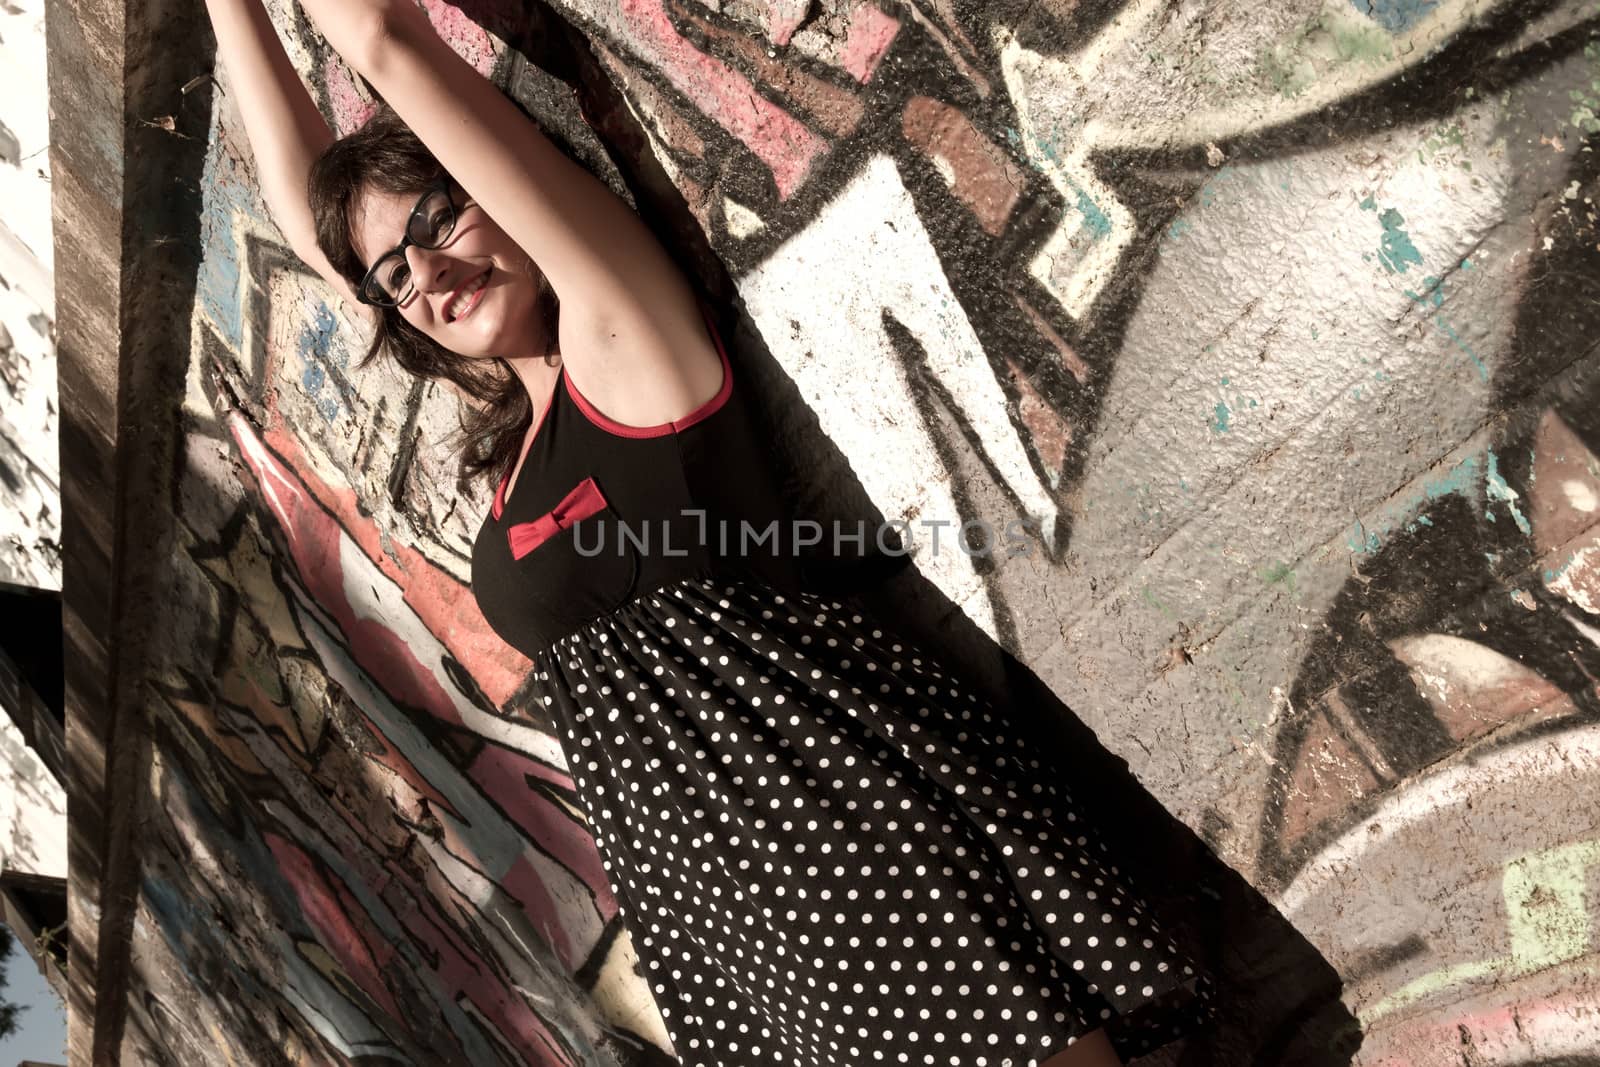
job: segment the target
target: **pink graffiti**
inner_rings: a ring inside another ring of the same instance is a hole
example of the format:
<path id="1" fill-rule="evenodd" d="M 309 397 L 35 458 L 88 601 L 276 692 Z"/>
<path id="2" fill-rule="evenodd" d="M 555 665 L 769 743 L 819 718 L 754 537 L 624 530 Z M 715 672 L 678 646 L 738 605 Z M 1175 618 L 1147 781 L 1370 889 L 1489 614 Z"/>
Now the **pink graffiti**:
<path id="1" fill-rule="evenodd" d="M 328 93 L 333 113 L 335 132 L 340 136 L 348 135 L 361 127 L 377 109 L 377 104 L 364 99 L 354 83 L 348 70 L 336 56 L 329 55 L 323 65 L 322 77 Z"/>
<path id="2" fill-rule="evenodd" d="M 469 1000 L 504 1036 L 508 1044 L 540 1057 L 536 1062 L 547 1067 L 576 1067 L 531 1007 L 508 994 L 509 983 L 496 976 L 486 964 L 455 938 L 437 900 L 428 894 L 414 899 L 395 899 L 394 885 L 406 882 L 403 872 L 395 868 L 396 880 L 385 894 L 386 901 L 408 931 L 426 949 L 435 973 L 443 984 Z M 456 897 L 450 886 L 438 887 L 446 899 Z"/>
<path id="3" fill-rule="evenodd" d="M 841 65 L 864 85 L 870 79 L 892 43 L 899 29 L 899 21 L 870 3 L 860 3 L 851 14 L 846 40 L 840 59 Z"/>
<path id="4" fill-rule="evenodd" d="M 489 34 L 455 5 L 443 0 L 423 0 L 423 5 L 433 26 L 443 40 L 450 44 L 454 51 L 486 77 L 492 74 L 496 60 L 493 40 Z"/>
<path id="5" fill-rule="evenodd" d="M 700 51 L 675 30 L 660 0 L 621 0 L 620 11 L 627 24 L 627 39 L 623 43 L 648 65 L 663 71 L 672 84 L 701 107 L 706 115 L 744 143 L 770 169 L 780 198 L 785 199 L 801 186 L 815 161 L 827 150 L 827 142 L 765 97 L 741 74 L 719 60 Z"/>
<path id="6" fill-rule="evenodd" d="M 552 806 L 543 796 L 529 788 L 525 777 L 535 774 L 548 780 L 555 774 L 539 763 L 509 749 L 489 744 L 471 764 L 470 776 L 530 838 L 538 847 L 584 882 L 594 892 L 599 912 L 606 921 L 615 913 L 616 905 L 591 837 L 564 812 Z"/>
<path id="7" fill-rule="evenodd" d="M 456 729 L 466 726 L 455 703 L 403 633 L 350 602 L 341 547 L 349 535 L 343 525 L 311 494 L 308 483 L 316 480 L 289 467 L 256 436 L 249 422 L 236 412 L 229 425 L 266 501 L 284 531 L 290 553 L 310 596 L 334 619 L 348 644 L 352 658 L 394 698 Z M 471 767 L 471 782 L 499 806 L 537 848 L 561 864 L 589 890 L 589 905 L 602 925 L 614 915 L 617 907 L 590 837 L 566 810 L 527 783 L 530 775 L 563 791 L 572 789 L 571 777 L 520 752 L 486 742 Z M 570 971 L 581 965 L 588 947 L 572 943 L 572 925 L 562 921 L 563 909 L 526 855 L 511 856 L 500 879 L 504 890 L 520 903 Z M 455 820 L 443 827 L 448 848 L 458 856 L 471 857 L 472 849 L 455 828 L 464 819 L 401 753 L 387 745 L 377 758 Z M 454 592 L 458 600 L 471 600 L 457 582 Z M 360 521 L 375 536 L 370 518 Z M 374 724 L 373 735 L 380 739 L 384 732 Z M 275 434 L 288 447 L 293 440 Z"/>
<path id="8" fill-rule="evenodd" d="M 307 853 L 283 837 L 267 831 L 264 840 L 278 862 L 280 870 L 293 890 L 304 915 L 318 933 L 320 943 L 332 953 L 345 973 L 392 1018 L 398 1020 L 403 1017 L 381 975 L 395 952 L 381 937 L 364 938 L 344 903 Z M 371 945 L 379 946 L 378 957 L 374 957 Z"/>
<path id="9" fill-rule="evenodd" d="M 1535 1047 L 1555 1061 L 1562 1052 L 1588 1051 L 1593 1038 L 1577 1020 L 1593 1016 L 1592 989 L 1580 988 L 1552 996 L 1534 996 L 1466 1012 L 1447 1011 L 1392 1027 L 1379 1026 L 1367 1035 L 1362 1048 L 1362 1059 L 1374 1067 L 1455 1067 L 1466 1060 L 1463 1053 L 1470 1050 L 1473 1063 L 1524 1063 Z"/>
<path id="10" fill-rule="evenodd" d="M 403 597 L 433 635 L 470 674 L 490 701 L 500 706 L 517 690 L 532 664 L 501 641 L 488 626 L 462 582 L 439 569 L 421 553 L 402 543 L 383 544 L 378 528 L 364 512 L 353 489 L 331 487 L 312 473 L 315 466 L 306 460 L 298 440 L 282 423 L 263 434 L 266 444 L 297 472 L 295 479 L 320 507 L 325 508 L 368 558 L 400 589 Z M 455 722 L 453 707 L 441 713 Z"/>
<path id="11" fill-rule="evenodd" d="M 310 499 L 299 480 L 265 449 L 245 419 L 236 413 L 230 422 L 233 433 L 267 503 L 271 507 L 287 537 L 291 553 L 311 596 L 333 615 L 350 640 L 356 659 L 368 666 L 380 665 L 399 678 L 399 699 L 430 710 L 448 706 L 448 716 L 459 724 L 459 716 L 431 675 L 423 682 L 425 671 L 402 641 L 379 620 L 359 619 L 345 592 L 339 542 L 342 531 L 334 518 Z M 453 807 L 403 754 L 386 744 L 377 759 L 430 802 L 460 818 Z M 373 725 L 374 738 L 383 734 Z"/>

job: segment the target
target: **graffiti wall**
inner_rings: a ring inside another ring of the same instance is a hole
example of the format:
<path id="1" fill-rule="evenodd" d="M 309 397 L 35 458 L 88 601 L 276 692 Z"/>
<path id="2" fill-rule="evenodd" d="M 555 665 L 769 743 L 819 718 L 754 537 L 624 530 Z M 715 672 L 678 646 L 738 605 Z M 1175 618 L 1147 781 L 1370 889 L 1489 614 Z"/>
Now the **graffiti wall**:
<path id="1" fill-rule="evenodd" d="M 990 636 L 1076 712 L 1158 800 L 1266 896 L 1339 973 L 1368 1065 L 1589 1063 L 1600 1040 L 1595 877 L 1600 861 L 1600 353 L 1600 9 L 1587 0 L 1287 0 L 1283 3 L 882 0 L 560 0 L 550 8 L 427 0 L 440 33 L 622 189 L 667 191 L 722 269 L 739 311 L 734 347 L 761 380 L 775 447 L 818 507 L 853 503 L 912 526 L 912 578 L 962 626 Z M 527 665 L 489 633 L 467 590 L 469 544 L 489 500 L 457 484 L 446 448 L 458 399 L 388 368 L 353 369 L 365 341 L 356 317 L 290 255 L 261 203 L 226 84 L 207 112 L 199 272 L 173 500 L 180 550 L 162 564 L 171 605 L 146 676 L 153 737 L 123 1062 L 239 1063 L 574 1064 L 671 1062 L 668 1042 L 594 854 L 551 726 L 519 698 Z M 372 101 L 287 4 L 275 12 L 296 63 L 341 131 L 369 113 Z M 1026 516 L 1032 550 L 1009 558 L 933 547 L 926 522 L 1004 524 Z M 552 41 L 589 50 L 558 63 Z"/>

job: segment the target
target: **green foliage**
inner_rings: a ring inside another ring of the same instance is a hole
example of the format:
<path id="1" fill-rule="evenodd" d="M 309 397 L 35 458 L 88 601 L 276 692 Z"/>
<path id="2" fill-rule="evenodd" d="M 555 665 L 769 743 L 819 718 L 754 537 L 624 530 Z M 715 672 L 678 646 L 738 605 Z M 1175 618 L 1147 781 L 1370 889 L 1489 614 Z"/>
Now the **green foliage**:
<path id="1" fill-rule="evenodd" d="M 10 1037 L 17 1031 L 22 1007 L 12 1002 L 4 996 L 7 977 L 4 969 L 15 948 L 13 936 L 7 927 L 0 925 L 0 1038 Z"/>

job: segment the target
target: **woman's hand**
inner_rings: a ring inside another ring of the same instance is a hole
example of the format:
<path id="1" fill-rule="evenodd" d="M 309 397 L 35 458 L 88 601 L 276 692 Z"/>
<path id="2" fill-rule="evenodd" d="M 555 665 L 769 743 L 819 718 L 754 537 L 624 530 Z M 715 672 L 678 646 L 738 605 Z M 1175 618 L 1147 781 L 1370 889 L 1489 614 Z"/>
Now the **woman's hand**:
<path id="1" fill-rule="evenodd" d="M 665 372 L 688 354 L 716 378 L 721 369 L 708 340 L 690 286 L 641 220 L 610 189 L 569 158 L 507 98 L 437 36 L 423 11 L 411 0 L 301 0 L 304 10 L 344 60 L 366 78 L 468 193 L 535 262 L 561 300 L 561 351 L 583 362 L 585 351 L 626 350 L 631 370 L 647 372 L 654 362 Z"/>

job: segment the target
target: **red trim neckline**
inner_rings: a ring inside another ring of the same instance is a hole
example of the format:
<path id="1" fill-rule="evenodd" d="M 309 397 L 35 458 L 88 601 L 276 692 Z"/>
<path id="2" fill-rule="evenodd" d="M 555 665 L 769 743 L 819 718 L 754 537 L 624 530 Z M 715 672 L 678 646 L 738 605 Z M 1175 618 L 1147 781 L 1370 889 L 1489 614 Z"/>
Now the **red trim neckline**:
<path id="1" fill-rule="evenodd" d="M 523 454 L 519 458 L 519 465 L 515 471 L 520 479 L 521 467 L 525 465 L 526 457 L 531 454 L 533 448 L 556 400 L 557 390 L 561 384 L 559 375 L 558 380 L 552 384 L 547 402 L 541 412 L 539 421 Z M 498 521 L 501 517 L 504 509 L 506 488 L 513 471 L 508 471 L 500 480 L 495 493 L 492 506 L 492 517 Z M 563 361 L 561 376 L 565 376 L 565 362 Z"/>
<path id="2" fill-rule="evenodd" d="M 540 422 L 520 461 L 525 466 L 526 455 L 530 454 L 555 399 L 556 389 L 564 383 L 569 395 L 588 419 L 601 429 L 618 436 L 635 439 L 657 437 L 684 430 L 713 415 L 727 402 L 732 390 L 732 367 L 720 335 L 716 329 L 707 306 L 702 301 L 699 306 L 709 335 L 713 341 L 723 368 L 723 381 L 716 394 L 695 410 L 678 419 L 646 427 L 630 426 L 616 421 L 598 410 L 571 382 L 564 359 L 558 381 L 552 387 L 550 396 L 540 417 Z M 508 471 L 498 483 L 492 506 L 492 515 L 498 522 L 504 511 L 506 488 L 512 472 Z M 520 481 L 520 467 L 516 472 Z"/>
<path id="3" fill-rule="evenodd" d="M 732 390 L 732 368 L 721 339 L 714 326 L 708 308 L 701 302 L 700 309 L 709 335 L 713 341 L 723 368 L 723 382 L 714 396 L 693 411 L 678 419 L 644 427 L 632 426 L 618 422 L 601 412 L 580 392 L 567 374 L 564 363 L 562 375 L 570 395 L 586 418 L 601 429 L 617 436 L 636 439 L 657 437 L 685 430 L 715 413 L 727 402 Z"/>

